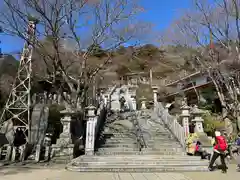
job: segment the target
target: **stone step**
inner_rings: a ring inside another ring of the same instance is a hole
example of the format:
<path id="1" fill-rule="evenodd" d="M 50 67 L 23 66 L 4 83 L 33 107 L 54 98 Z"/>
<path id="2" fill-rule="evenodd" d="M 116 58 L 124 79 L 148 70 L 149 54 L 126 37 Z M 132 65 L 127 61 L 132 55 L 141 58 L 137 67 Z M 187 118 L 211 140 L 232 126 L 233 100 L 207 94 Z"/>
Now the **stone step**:
<path id="1" fill-rule="evenodd" d="M 138 146 L 137 143 L 122 144 L 118 143 L 114 143 L 110 144 L 112 143 L 106 143 L 108 144 L 104 144 L 99 147 L 102 148 L 112 148 L 116 147 L 117 148 L 118 147 L 133 148 Z"/>
<path id="2" fill-rule="evenodd" d="M 129 143 L 127 142 L 136 142 L 136 140 L 137 138 L 132 139 L 130 138 L 121 138 L 113 137 L 105 140 L 108 142 L 118 142 L 120 143 L 125 142 Z M 146 140 L 146 142 L 177 142 L 174 138 L 170 138 L 158 137 L 159 138 L 149 139 L 151 140 Z"/>
<path id="3" fill-rule="evenodd" d="M 167 139 L 159 140 L 152 140 L 144 139 L 146 143 L 146 144 L 153 145 L 157 144 L 164 145 L 180 145 L 179 142 L 178 142 L 175 140 L 165 140 Z M 128 144 L 137 143 L 136 139 L 105 139 L 105 144 L 121 144 L 119 143 L 124 144 Z"/>
<path id="4" fill-rule="evenodd" d="M 172 134 L 170 132 L 166 131 L 156 131 L 158 130 L 154 131 L 150 130 L 151 131 L 147 130 L 142 130 L 142 132 L 147 132 L 148 134 L 155 135 L 167 135 Z"/>
<path id="5" fill-rule="evenodd" d="M 183 152 L 183 148 L 181 147 L 146 147 L 148 148 L 143 148 L 142 151 L 168 151 L 179 152 Z"/>
<path id="6" fill-rule="evenodd" d="M 174 166 L 179 165 L 185 166 L 187 165 L 204 166 L 209 165 L 204 161 L 179 161 L 175 160 L 167 161 L 157 161 L 151 160 L 145 161 L 147 160 L 141 161 L 136 161 L 132 160 L 128 161 L 123 160 L 119 161 L 91 161 L 87 162 L 87 161 L 76 163 L 75 164 L 76 166 L 85 167 L 91 167 L 102 166 L 100 167 L 109 166 L 136 166 L 143 165 L 144 167 L 147 166 L 156 166 L 167 165 L 165 166 L 172 165 Z"/>
<path id="7" fill-rule="evenodd" d="M 108 137 L 114 136 L 119 137 L 131 136 L 135 134 L 135 132 L 130 132 L 126 133 L 122 132 L 121 133 L 117 133 L 103 132 L 103 136 L 104 135 Z M 153 135 L 164 136 L 171 135 L 171 133 L 167 131 L 160 131 L 162 132 L 158 131 L 154 131 L 142 130 L 143 133 L 148 133 L 146 134 Z"/>
<path id="8" fill-rule="evenodd" d="M 181 147 L 181 145 L 177 142 L 146 142 L 146 143 L 149 147 L 154 146 L 171 147 Z"/>
<path id="9" fill-rule="evenodd" d="M 109 151 L 105 150 L 107 151 L 98 151 L 97 150 L 96 155 L 160 155 L 158 156 L 163 155 L 182 155 L 185 153 L 183 152 L 166 151 L 140 151 L 142 152 L 138 151 Z"/>
<path id="10" fill-rule="evenodd" d="M 100 148 L 99 147 L 98 152 L 115 152 L 124 151 L 122 152 L 131 151 L 136 151 L 140 150 L 138 148 L 124 147 L 114 147 L 110 148 Z M 184 150 L 181 148 L 168 148 L 160 147 L 158 148 L 145 148 L 140 151 L 145 152 L 159 152 L 157 151 L 166 152 L 181 152 Z"/>
<path id="11" fill-rule="evenodd" d="M 201 166 L 203 165 L 198 166 L 188 165 L 177 165 L 169 164 L 168 166 L 164 165 L 158 165 L 160 166 L 153 165 L 145 166 L 143 167 L 142 165 L 136 166 L 137 165 L 131 166 L 125 166 L 127 165 L 121 166 L 107 166 L 101 167 L 103 166 L 95 167 L 81 167 L 71 166 L 71 165 L 66 167 L 67 170 L 81 172 L 120 172 L 133 173 L 152 172 L 197 172 L 208 171 L 208 170 L 207 166 Z"/>
<path id="12" fill-rule="evenodd" d="M 161 160 L 168 161 L 172 160 L 187 161 L 189 160 L 194 161 L 200 161 L 200 157 L 196 156 L 180 155 L 173 155 L 175 156 L 168 155 L 164 155 L 160 156 L 156 155 L 143 155 L 145 156 L 137 155 L 129 155 L 111 156 L 107 155 L 95 156 L 89 156 L 85 155 L 73 160 L 74 161 L 86 161 L 84 160 L 91 161 L 89 160 L 94 161 L 116 161 L 123 160 L 123 159 L 127 161 L 127 160 L 132 161 L 132 160 L 136 161 L 151 160 L 157 161 Z"/>
<path id="13" fill-rule="evenodd" d="M 139 148 L 135 147 L 136 148 L 126 147 L 112 147 L 110 148 L 98 148 L 98 152 L 121 152 L 119 151 L 124 152 L 125 152 L 128 151 L 126 152 L 131 151 L 139 151 Z"/>
<path id="14" fill-rule="evenodd" d="M 66 164 L 72 161 L 73 157 L 72 159 L 72 156 L 56 156 L 52 158 L 51 161 L 51 162 L 56 163 L 62 164 Z"/>

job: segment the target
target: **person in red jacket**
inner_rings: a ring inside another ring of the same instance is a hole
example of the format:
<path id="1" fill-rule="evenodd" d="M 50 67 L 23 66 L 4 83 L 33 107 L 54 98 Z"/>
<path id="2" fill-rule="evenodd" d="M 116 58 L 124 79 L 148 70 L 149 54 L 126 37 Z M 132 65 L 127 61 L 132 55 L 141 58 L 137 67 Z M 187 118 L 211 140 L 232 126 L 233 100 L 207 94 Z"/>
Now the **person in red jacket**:
<path id="1" fill-rule="evenodd" d="M 228 146 L 227 143 L 226 139 L 221 134 L 219 131 L 215 131 L 215 142 L 213 155 L 209 164 L 209 167 L 208 168 L 211 172 L 213 169 L 213 165 L 218 157 L 220 156 L 221 160 L 221 165 L 222 163 L 221 168 L 223 173 L 226 173 L 227 171 L 227 167 L 225 161 L 225 151 L 226 151 Z"/>

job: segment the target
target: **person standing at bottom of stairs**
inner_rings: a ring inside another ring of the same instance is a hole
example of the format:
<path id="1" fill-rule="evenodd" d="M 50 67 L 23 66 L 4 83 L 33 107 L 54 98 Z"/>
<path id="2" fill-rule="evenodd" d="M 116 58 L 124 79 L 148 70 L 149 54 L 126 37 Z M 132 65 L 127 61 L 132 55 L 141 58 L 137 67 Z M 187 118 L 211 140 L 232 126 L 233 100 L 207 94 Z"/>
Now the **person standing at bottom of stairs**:
<path id="1" fill-rule="evenodd" d="M 210 163 L 208 169 L 211 171 L 213 171 L 213 165 L 218 157 L 220 156 L 221 160 L 221 168 L 223 173 L 226 173 L 227 171 L 227 167 L 225 161 L 225 152 L 227 149 L 227 144 L 226 140 L 221 134 L 219 131 L 215 131 L 215 143 L 213 155 L 210 161 Z"/>

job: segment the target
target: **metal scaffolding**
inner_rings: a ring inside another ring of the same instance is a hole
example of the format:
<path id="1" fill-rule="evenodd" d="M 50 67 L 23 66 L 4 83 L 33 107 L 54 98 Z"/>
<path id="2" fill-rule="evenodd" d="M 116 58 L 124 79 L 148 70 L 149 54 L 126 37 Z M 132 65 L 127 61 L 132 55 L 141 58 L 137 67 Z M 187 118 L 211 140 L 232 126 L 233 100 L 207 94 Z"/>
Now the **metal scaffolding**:
<path id="1" fill-rule="evenodd" d="M 6 121 L 13 123 L 14 131 L 19 127 L 24 132 L 27 142 L 31 139 L 29 131 L 31 120 L 31 93 L 30 95 L 31 89 L 31 83 L 32 65 L 32 61 L 33 45 L 35 42 L 35 35 L 37 20 L 29 20 L 27 31 L 26 42 L 25 42 L 19 65 L 18 70 L 13 87 L 11 91 L 8 99 L 5 106 L 0 120 L 0 124 L 2 124 Z"/>

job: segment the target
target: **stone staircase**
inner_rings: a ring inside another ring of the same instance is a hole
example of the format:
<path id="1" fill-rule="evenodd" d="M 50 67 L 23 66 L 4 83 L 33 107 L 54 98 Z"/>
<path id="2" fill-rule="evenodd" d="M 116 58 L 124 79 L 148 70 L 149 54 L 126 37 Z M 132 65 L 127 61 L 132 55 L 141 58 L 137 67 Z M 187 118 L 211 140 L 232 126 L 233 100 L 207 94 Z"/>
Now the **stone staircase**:
<path id="1" fill-rule="evenodd" d="M 207 170 L 208 161 L 200 161 L 200 157 L 194 157 L 185 155 L 182 147 L 154 114 L 150 112 L 145 112 L 145 115 L 138 116 L 138 121 L 142 130 L 143 138 L 147 146 L 140 150 L 131 120 L 125 120 L 114 122 L 112 125 L 118 130 L 117 132 L 110 128 L 106 128 L 103 133 L 104 135 L 105 143 L 100 146 L 97 151 L 95 156 L 83 156 L 73 160 L 72 162 L 67 165 L 67 169 L 72 171 L 87 172 L 159 172 L 170 172 L 193 171 L 203 171 Z"/>
<path id="2" fill-rule="evenodd" d="M 100 144 L 100 145 L 97 150 L 96 155 L 101 155 L 99 156 L 106 155 L 127 155 L 136 154 L 139 152 L 139 148 L 137 143 L 137 139 L 134 127 L 132 121 L 126 116 L 126 114 L 130 114 L 126 112 L 125 116 L 119 117 L 115 117 L 118 119 L 110 124 L 106 125 L 104 130 L 102 134 L 103 134 L 103 136 L 104 142 Z M 120 121 L 119 118 L 121 119 Z"/>

